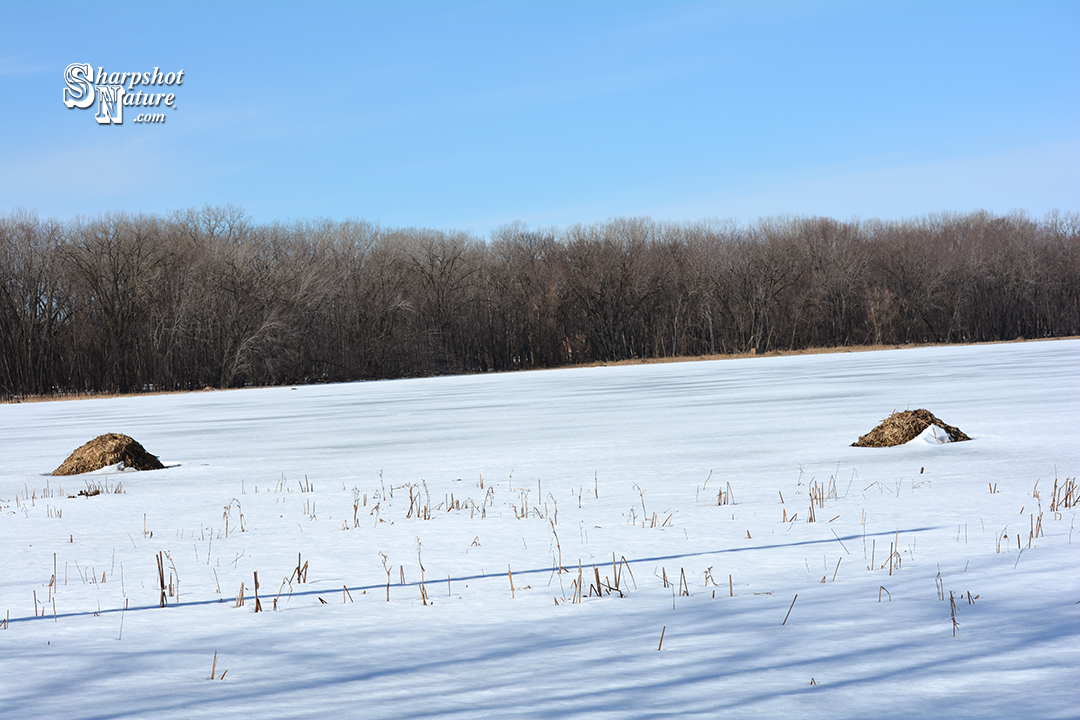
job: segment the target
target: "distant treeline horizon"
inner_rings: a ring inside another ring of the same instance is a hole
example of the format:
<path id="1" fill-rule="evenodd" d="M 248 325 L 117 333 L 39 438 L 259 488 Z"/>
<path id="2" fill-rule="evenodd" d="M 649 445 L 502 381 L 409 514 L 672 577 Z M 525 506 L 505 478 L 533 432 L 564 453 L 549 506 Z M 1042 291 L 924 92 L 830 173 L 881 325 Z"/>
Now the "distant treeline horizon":
<path id="1" fill-rule="evenodd" d="M 662 222 L 644 218 L 619 218 L 561 228 L 531 229 L 520 223 L 502 226 L 483 239 L 469 233 L 419 228 L 385 228 L 362 220 L 256 223 L 232 205 L 179 211 L 166 215 L 113 213 L 67 221 L 40 218 L 21 208 L 0 216 L 0 394 L 7 396 L 91 392 L 136 392 L 324 382 L 555 367 L 595 362 L 882 344 L 963 343 L 1080 335 L 1080 214 L 1054 211 L 1037 220 L 1020 211 L 1002 215 L 981 211 L 929 215 L 912 219 L 839 221 L 825 217 L 773 217 L 742 225 L 732 221 Z"/>

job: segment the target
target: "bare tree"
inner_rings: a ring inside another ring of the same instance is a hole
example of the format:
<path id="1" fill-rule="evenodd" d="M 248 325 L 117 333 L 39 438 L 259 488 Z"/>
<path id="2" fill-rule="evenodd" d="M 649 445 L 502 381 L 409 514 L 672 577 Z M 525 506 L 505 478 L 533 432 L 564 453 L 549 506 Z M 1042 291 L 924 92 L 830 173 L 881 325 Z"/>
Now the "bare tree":
<path id="1" fill-rule="evenodd" d="M 251 385 L 542 367 L 592 361 L 859 343 L 981 341 L 1080 334 L 1080 215 L 1055 212 L 1038 221 L 1022 213 L 933 215 L 911 220 L 840 222 L 827 218 L 767 218 L 745 226 L 712 220 L 678 225 L 634 218 L 534 231 L 519 223 L 498 228 L 486 243 L 466 233 L 418 229 L 383 229 L 360 220 L 254 224 L 238 207 L 206 207 L 167 216 L 113 214 L 67 223 L 44 221 L 21 209 L 0 217 L 0 393 L 15 396 L 27 393 Z"/>

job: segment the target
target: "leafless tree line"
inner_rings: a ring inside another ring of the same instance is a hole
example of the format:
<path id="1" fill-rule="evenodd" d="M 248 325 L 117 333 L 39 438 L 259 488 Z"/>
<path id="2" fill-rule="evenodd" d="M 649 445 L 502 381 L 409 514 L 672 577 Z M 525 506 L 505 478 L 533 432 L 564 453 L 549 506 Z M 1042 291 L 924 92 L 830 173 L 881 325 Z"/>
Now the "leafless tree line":
<path id="1" fill-rule="evenodd" d="M 0 217 L 0 395 L 98 391 L 134 391 L 333 381 L 547 367 L 601 361 L 866 344 L 992 341 L 1080 334 L 1080 214 L 1052 213 L 1039 221 L 1021 213 L 998 216 L 985 212 L 939 215 L 901 221 L 840 221 L 817 217 L 774 217 L 746 225 L 717 221 L 668 223 L 636 218 L 538 231 L 519 224 L 501 227 L 484 240 L 463 232 L 382 228 L 360 220 L 257 224 L 233 206 L 180 211 L 169 216 L 115 214 L 61 223 L 19 209 Z"/>

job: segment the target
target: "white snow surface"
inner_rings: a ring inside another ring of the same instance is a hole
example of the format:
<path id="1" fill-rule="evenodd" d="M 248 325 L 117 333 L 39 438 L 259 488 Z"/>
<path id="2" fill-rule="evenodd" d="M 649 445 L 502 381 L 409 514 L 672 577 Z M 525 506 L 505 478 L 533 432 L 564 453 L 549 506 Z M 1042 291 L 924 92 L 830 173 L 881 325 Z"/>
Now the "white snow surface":
<path id="1" fill-rule="evenodd" d="M 941 444 L 948 443 L 952 441 L 947 432 L 938 426 L 931 424 L 926 428 L 917 436 L 906 444 Z"/>
<path id="2" fill-rule="evenodd" d="M 0 406 L 0 619 L 0 715 L 6 718 L 652 718 L 1076 718 L 1080 658 L 1080 542 L 1076 506 L 1051 513 L 1052 491 L 1080 473 L 1080 340 L 575 369 Z M 103 432 L 128 433 L 171 467 L 159 471 L 58 478 L 46 476 L 75 448 Z M 895 410 L 925 408 L 971 435 L 971 442 L 860 449 L 849 445 Z M 159 608 L 158 553 L 173 591 Z M 92 481 L 124 492 L 74 497 Z M 307 564 L 306 582 L 282 583 L 298 565 Z M 590 596 L 590 584 L 615 585 L 622 591 Z M 573 603 L 580 562 L 584 598 Z M 255 613 L 254 573 L 263 612 Z"/>

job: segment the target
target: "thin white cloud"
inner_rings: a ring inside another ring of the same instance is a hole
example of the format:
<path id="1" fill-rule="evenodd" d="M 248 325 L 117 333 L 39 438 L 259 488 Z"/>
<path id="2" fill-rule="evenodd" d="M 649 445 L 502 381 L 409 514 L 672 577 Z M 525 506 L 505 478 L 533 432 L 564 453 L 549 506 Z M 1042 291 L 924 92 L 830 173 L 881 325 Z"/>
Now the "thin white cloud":
<path id="1" fill-rule="evenodd" d="M 8 54 L 0 55 L 0 77 L 22 77 L 38 75 L 55 74 L 57 70 L 56 63 L 47 63 L 26 57 L 18 58 Z"/>
<path id="2" fill-rule="evenodd" d="M 150 138 L 134 136 L 121 142 L 78 143 L 50 153 L 33 157 L 19 157 L 6 160 L 0 165 L 0 194 L 10 197 L 31 196 L 66 196 L 76 198 L 113 198 L 126 193 L 143 190 L 154 183 L 155 169 L 162 167 L 165 156 Z"/>
<path id="3" fill-rule="evenodd" d="M 35 64 L 14 62 L 0 59 L 0 76 L 7 77 L 22 77 L 40 75 L 45 75 L 51 73 L 55 73 L 56 67 L 51 64 Z"/>

